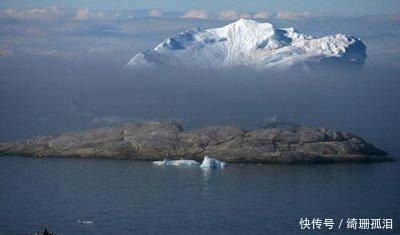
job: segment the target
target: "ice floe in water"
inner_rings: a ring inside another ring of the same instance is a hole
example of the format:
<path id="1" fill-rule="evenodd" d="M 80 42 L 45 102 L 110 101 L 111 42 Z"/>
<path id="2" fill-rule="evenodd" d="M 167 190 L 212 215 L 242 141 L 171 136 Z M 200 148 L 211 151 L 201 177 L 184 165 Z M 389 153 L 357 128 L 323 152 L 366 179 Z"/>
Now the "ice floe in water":
<path id="1" fill-rule="evenodd" d="M 194 160 L 186 160 L 182 159 L 184 160 L 177 160 L 171 161 L 171 165 L 176 166 L 196 166 L 200 165 L 200 163 Z"/>
<path id="2" fill-rule="evenodd" d="M 78 223 L 83 224 L 93 224 L 94 222 L 90 220 L 78 220 Z"/>
<path id="3" fill-rule="evenodd" d="M 216 159 L 206 156 L 205 156 L 201 165 L 199 166 L 202 168 L 224 168 L 226 165 L 226 163 L 222 161 L 220 161 Z"/>
<path id="4" fill-rule="evenodd" d="M 153 164 L 156 165 L 162 166 L 171 165 L 171 160 L 164 159 L 163 161 L 154 161 Z"/>
<path id="5" fill-rule="evenodd" d="M 162 161 L 157 161 L 153 162 L 153 164 L 161 166 L 196 166 L 200 165 L 200 163 L 194 160 L 188 160 L 184 159 L 180 160 L 169 160 L 165 159 Z"/>
<path id="6" fill-rule="evenodd" d="M 153 163 L 154 165 L 163 166 L 199 166 L 202 168 L 224 168 L 226 165 L 226 163 L 210 157 L 209 156 L 205 156 L 202 163 L 200 163 L 194 160 L 180 159 L 182 160 L 171 160 L 165 159 L 162 161 L 154 161 Z"/>

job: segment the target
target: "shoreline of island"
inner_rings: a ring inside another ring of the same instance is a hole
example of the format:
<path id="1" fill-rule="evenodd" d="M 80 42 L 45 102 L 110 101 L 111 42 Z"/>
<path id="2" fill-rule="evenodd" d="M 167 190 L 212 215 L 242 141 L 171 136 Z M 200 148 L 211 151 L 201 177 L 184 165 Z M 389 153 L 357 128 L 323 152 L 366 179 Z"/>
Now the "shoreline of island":
<path id="1" fill-rule="evenodd" d="M 147 122 L 127 123 L 115 128 L 102 128 L 83 131 L 68 132 L 50 136 L 43 136 L 15 142 L 0 143 L 0 155 L 40 157 L 96 158 L 103 159 L 119 159 L 149 161 L 160 161 L 166 159 L 174 160 L 185 159 L 200 161 L 206 156 L 211 156 L 216 159 L 229 163 L 262 164 L 303 164 L 352 163 L 361 163 L 395 161 L 387 153 L 375 147 L 361 138 L 349 133 L 340 132 L 316 127 L 303 126 L 291 123 L 278 123 L 259 126 L 254 130 L 249 131 L 233 126 L 210 126 L 190 131 L 184 131 L 179 124 L 169 121 L 153 121 Z"/>

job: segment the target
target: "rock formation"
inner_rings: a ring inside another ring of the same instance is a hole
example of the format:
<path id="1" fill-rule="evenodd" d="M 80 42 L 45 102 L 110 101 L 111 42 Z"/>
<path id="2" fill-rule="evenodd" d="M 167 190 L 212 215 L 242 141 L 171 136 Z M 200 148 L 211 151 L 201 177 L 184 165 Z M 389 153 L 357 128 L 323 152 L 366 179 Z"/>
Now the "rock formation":
<path id="1" fill-rule="evenodd" d="M 64 133 L 52 136 L 38 137 L 21 141 L 0 144 L 0 155 L 17 155 L 47 157 L 71 157 L 92 158 L 99 157 L 121 159 L 146 160 L 179 159 L 183 158 L 201 161 L 206 154 L 226 162 L 235 163 L 323 163 L 346 162 L 369 162 L 388 161 L 393 160 L 386 153 L 360 138 L 351 134 L 320 128 L 302 126 L 295 124 L 277 124 L 263 125 L 251 131 L 232 126 L 210 126 L 191 131 L 184 131 L 180 125 L 172 122 L 155 122 L 129 123 L 113 128 L 104 128 L 85 131 Z"/>

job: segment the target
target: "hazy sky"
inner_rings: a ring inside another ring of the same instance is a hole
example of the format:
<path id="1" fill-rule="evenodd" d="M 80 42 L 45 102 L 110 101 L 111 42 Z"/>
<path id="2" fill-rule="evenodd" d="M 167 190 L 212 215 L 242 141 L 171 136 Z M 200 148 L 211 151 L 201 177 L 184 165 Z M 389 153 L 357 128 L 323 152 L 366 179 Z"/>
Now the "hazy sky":
<path id="1" fill-rule="evenodd" d="M 48 0 L 0 0 L 0 108 L 6 112 L 0 112 L 0 140 L 19 139 L 35 135 L 85 128 L 122 121 L 154 118 L 182 120 L 185 126 L 200 126 L 217 123 L 232 124 L 250 127 L 276 115 L 284 120 L 294 120 L 301 123 L 326 127 L 352 132 L 368 139 L 390 152 L 398 151 L 400 136 L 400 111 L 399 105 L 400 75 L 400 14 L 398 0 L 312 0 L 262 1 L 256 0 L 238 1 L 218 0 L 214 1 L 164 0 L 111 1 L 89 0 L 52 1 Z M 151 74 L 132 74 L 122 68 L 136 53 L 153 48 L 164 39 L 190 28 L 198 26 L 204 28 L 223 26 L 241 18 L 273 23 L 277 27 L 293 27 L 302 33 L 320 36 L 344 33 L 361 38 L 367 47 L 368 58 L 362 72 L 339 77 L 338 71 L 306 76 L 290 73 L 277 76 L 238 72 L 214 74 L 175 71 L 171 73 Z"/>
<path id="2" fill-rule="evenodd" d="M 338 12 L 360 14 L 391 14 L 400 12 L 400 5 L 399 0 L 289 0 L 285 1 L 279 0 L 249 0 L 243 1 L 221 0 L 194 0 L 190 1 L 186 0 L 122 0 L 116 1 L 94 0 L 34 0 L 2 0 L 0 3 L 0 8 L 17 8 L 36 7 L 55 6 L 71 8 L 87 8 L 93 10 L 114 10 L 141 9 L 156 8 L 171 11 L 181 11 L 191 9 L 217 10 L 228 9 L 246 11 L 258 11 L 262 10 L 275 11 L 283 10 L 302 11 Z"/>

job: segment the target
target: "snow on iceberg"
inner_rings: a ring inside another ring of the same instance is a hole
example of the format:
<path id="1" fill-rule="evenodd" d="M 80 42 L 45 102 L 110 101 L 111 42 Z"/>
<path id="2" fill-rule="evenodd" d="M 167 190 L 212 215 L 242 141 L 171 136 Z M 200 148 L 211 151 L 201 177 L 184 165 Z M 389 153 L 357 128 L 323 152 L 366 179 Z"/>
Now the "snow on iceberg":
<path id="1" fill-rule="evenodd" d="M 226 165 L 226 163 L 210 157 L 206 156 L 205 156 L 203 161 L 201 165 L 199 166 L 202 168 L 224 168 Z"/>
<path id="2" fill-rule="evenodd" d="M 316 65 L 338 65 L 348 67 L 361 68 L 367 56 L 365 44 L 358 38 L 340 33 L 319 38 L 297 32 L 294 28 L 278 28 L 269 23 L 261 23 L 251 20 L 242 19 L 222 27 L 209 29 L 193 28 L 165 40 L 153 49 L 137 54 L 125 66 L 138 68 L 153 67 L 165 67 L 212 68 L 246 67 L 256 69 L 268 69 L 273 68 L 280 69 L 292 67 L 306 67 Z"/>
<path id="3" fill-rule="evenodd" d="M 153 163 L 154 165 L 163 166 L 196 166 L 200 165 L 200 163 L 194 160 L 188 160 L 184 159 L 178 160 L 169 160 L 165 159 L 162 161 L 154 161 Z"/>

